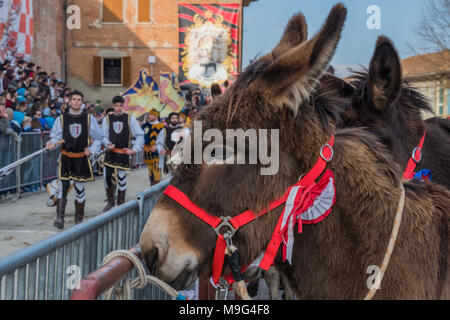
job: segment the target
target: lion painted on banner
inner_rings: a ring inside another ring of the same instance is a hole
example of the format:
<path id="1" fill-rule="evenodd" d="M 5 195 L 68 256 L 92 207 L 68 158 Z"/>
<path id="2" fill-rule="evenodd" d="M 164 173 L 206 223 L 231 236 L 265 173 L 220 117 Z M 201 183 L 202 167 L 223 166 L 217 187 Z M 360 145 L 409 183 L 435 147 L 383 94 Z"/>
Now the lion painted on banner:
<path id="1" fill-rule="evenodd" d="M 224 83 L 233 71 L 233 54 L 230 49 L 232 43 L 230 30 L 223 23 L 224 18 L 220 14 L 211 19 L 206 21 L 197 13 L 194 17 L 195 24 L 187 29 L 185 47 L 182 53 L 183 70 L 192 83 L 198 84 L 209 88 L 214 83 Z M 212 13 L 208 13 L 205 17 L 213 17 Z"/>

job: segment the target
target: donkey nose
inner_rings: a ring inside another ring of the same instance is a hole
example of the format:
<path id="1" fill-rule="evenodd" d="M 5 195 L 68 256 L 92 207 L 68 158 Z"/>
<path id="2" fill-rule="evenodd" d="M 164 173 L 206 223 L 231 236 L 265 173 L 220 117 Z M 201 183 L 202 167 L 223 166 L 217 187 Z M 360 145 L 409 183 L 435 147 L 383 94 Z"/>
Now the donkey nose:
<path id="1" fill-rule="evenodd" d="M 159 253 L 158 255 L 158 250 L 157 248 L 153 248 L 145 254 L 145 261 L 147 265 L 148 269 L 151 274 L 154 274 L 156 270 L 156 266 L 158 261 Z"/>

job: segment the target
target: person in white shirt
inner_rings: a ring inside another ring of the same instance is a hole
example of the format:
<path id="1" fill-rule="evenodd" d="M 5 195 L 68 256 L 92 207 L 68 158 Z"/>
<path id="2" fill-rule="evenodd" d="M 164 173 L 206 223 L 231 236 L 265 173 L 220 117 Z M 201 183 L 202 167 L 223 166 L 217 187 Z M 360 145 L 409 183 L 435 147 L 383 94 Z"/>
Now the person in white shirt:
<path id="1" fill-rule="evenodd" d="M 106 212 L 115 206 L 115 187 L 112 181 L 112 176 L 114 169 L 117 169 L 117 178 L 118 188 L 117 205 L 121 205 L 125 202 L 126 190 L 126 179 L 127 171 L 132 170 L 130 156 L 140 151 L 144 143 L 144 132 L 139 125 L 136 119 L 132 116 L 123 112 L 124 98 L 120 96 L 115 96 L 113 100 L 114 113 L 107 115 L 102 121 L 102 129 L 105 134 L 106 147 L 110 150 L 105 154 L 104 166 L 105 164 L 104 177 L 108 204 L 103 211 Z"/>
<path id="2" fill-rule="evenodd" d="M 50 140 L 46 146 L 48 149 L 53 150 L 58 142 L 64 140 L 61 146 L 61 152 L 58 163 L 58 170 L 57 174 L 59 179 L 60 191 L 58 195 L 57 212 L 57 217 L 54 224 L 59 230 L 64 228 L 65 209 L 67 202 L 67 192 L 70 186 L 70 181 L 74 181 L 74 187 L 76 192 L 75 211 L 75 223 L 78 224 L 83 221 L 86 196 L 85 195 L 85 182 L 94 180 L 92 167 L 89 156 L 98 153 L 104 140 L 104 134 L 94 117 L 85 113 L 81 109 L 84 97 L 82 93 L 75 90 L 70 96 L 70 103 L 69 110 L 56 119 L 50 134 Z M 91 139 L 93 139 L 93 143 L 90 145 Z"/>

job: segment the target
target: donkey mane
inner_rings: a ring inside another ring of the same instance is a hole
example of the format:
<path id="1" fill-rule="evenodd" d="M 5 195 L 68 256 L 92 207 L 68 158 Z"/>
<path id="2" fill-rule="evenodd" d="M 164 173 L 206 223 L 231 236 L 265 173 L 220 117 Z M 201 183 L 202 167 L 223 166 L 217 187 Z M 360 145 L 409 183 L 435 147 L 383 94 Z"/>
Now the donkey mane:
<path id="1" fill-rule="evenodd" d="M 403 80 L 399 98 L 394 103 L 400 105 L 399 112 L 403 115 L 401 116 L 411 120 L 411 117 L 420 116 L 421 112 L 424 111 L 432 112 L 432 110 L 424 96 L 411 86 L 407 80 Z M 371 114 L 377 110 L 373 108 L 369 94 L 370 94 L 368 86 L 369 72 L 366 68 L 362 71 L 355 71 L 346 80 L 350 82 L 350 84 L 354 86 L 355 90 L 355 96 L 360 102 L 361 113 Z"/>
<path id="2" fill-rule="evenodd" d="M 343 110 L 342 106 L 346 101 L 340 89 L 333 84 L 333 81 L 330 81 L 333 75 L 324 73 L 314 92 L 310 95 L 309 100 L 303 104 L 310 104 L 319 115 L 322 123 L 329 130 L 331 123 L 340 123 L 342 118 Z M 226 124 L 229 125 L 235 116 L 237 111 L 249 85 L 267 68 L 270 62 L 266 60 L 258 60 L 255 57 L 246 68 L 238 75 L 234 84 L 229 88 L 225 99 L 225 103 L 228 107 L 227 112 Z M 267 108 L 271 108 L 269 100 Z"/>

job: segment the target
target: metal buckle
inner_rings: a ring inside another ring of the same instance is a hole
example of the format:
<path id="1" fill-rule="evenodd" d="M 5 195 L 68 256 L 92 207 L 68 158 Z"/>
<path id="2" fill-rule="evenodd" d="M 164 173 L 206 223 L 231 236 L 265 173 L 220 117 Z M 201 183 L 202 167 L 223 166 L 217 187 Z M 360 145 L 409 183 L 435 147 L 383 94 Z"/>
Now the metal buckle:
<path id="1" fill-rule="evenodd" d="M 334 152 L 333 148 L 329 144 L 325 144 L 322 148 L 320 152 L 320 154 L 321 158 L 327 162 L 327 163 L 332 161 L 330 160 L 332 160 L 334 156 Z M 329 159 L 325 158 L 324 154 L 323 153 L 323 152 L 326 147 L 328 147 L 330 149 L 331 153 L 331 155 Z"/>
<path id="2" fill-rule="evenodd" d="M 227 282 L 222 278 L 221 279 L 220 277 L 219 282 L 215 290 L 215 300 L 222 300 L 228 300 L 228 299 L 230 288 Z M 222 299 L 222 295 L 221 292 L 224 291 L 224 294 L 223 299 Z"/>
<path id="3" fill-rule="evenodd" d="M 234 235 L 237 229 L 236 230 L 230 222 L 229 221 L 233 218 L 231 217 L 223 217 L 223 216 L 219 218 L 223 221 L 214 229 L 214 230 L 219 237 L 220 233 L 220 229 L 223 227 L 227 227 L 231 230 L 228 231 L 231 233 L 231 237 Z"/>
<path id="4" fill-rule="evenodd" d="M 414 149 L 412 153 L 412 158 L 415 163 L 418 164 L 421 162 L 422 156 L 421 148 L 417 147 L 415 148 Z M 417 150 L 419 153 L 419 160 L 416 161 L 415 156 Z"/>
<path id="5" fill-rule="evenodd" d="M 232 236 L 233 236 L 231 232 L 229 231 L 227 231 L 224 235 L 224 237 L 226 244 L 228 252 L 231 254 L 232 251 L 231 246 L 233 246 Z"/>

